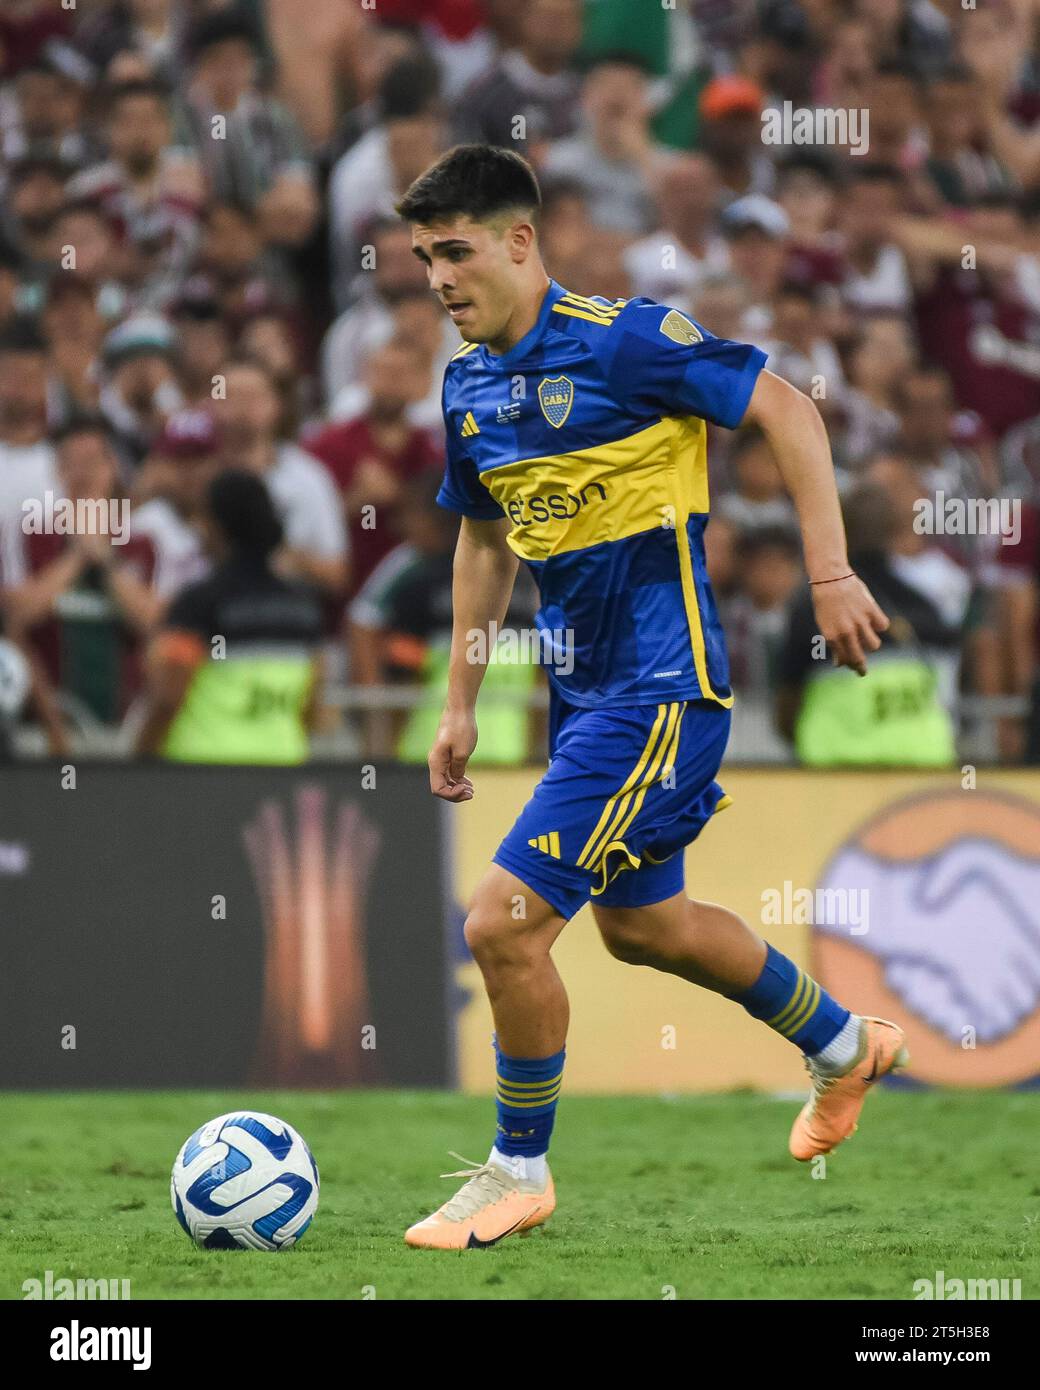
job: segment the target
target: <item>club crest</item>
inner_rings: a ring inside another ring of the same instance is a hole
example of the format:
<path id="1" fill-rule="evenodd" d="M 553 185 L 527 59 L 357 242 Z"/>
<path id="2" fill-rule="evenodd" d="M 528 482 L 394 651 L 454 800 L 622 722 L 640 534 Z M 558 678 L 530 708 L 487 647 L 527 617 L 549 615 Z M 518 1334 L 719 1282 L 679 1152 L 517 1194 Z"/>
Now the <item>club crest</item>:
<path id="1" fill-rule="evenodd" d="M 574 400 L 574 387 L 572 381 L 564 375 L 553 378 L 546 378 L 541 381 L 537 391 L 539 403 L 543 414 L 550 425 L 557 429 L 562 427 L 569 415 Z"/>

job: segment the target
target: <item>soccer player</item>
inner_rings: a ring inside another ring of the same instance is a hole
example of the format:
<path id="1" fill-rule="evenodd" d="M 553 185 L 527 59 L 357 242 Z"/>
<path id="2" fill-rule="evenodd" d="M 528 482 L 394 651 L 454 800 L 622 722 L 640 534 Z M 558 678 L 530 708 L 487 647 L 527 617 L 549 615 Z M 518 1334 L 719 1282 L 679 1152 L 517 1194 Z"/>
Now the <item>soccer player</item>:
<path id="1" fill-rule="evenodd" d="M 411 1246 L 474 1249 L 540 1225 L 555 1209 L 554 1187 L 546 1159 L 564 1067 L 569 1002 L 549 952 L 567 921 L 588 901 L 608 950 L 621 961 L 655 967 L 725 995 L 802 1050 L 813 1089 L 790 1134 L 790 1152 L 801 1161 L 831 1150 L 852 1132 L 870 1083 L 908 1061 L 900 1027 L 852 1014 L 732 911 L 685 897 L 684 850 L 727 799 L 715 778 L 727 742 L 731 703 L 724 643 L 704 563 L 703 534 L 708 517 L 705 421 L 729 428 L 753 422 L 765 433 L 798 513 L 817 622 L 835 661 L 861 674 L 888 621 L 850 567 L 826 433 L 813 402 L 764 368 L 765 355 L 753 346 L 718 339 L 676 310 L 645 299 L 614 300 L 571 293 L 549 278 L 538 251 L 538 181 L 520 155 L 474 144 L 452 149 L 411 185 L 399 205 L 431 285 L 465 340 L 447 366 L 443 395 L 448 467 L 437 501 L 463 517 L 454 562 L 454 624 L 448 697 L 429 761 L 432 793 L 454 803 L 474 797 L 466 766 L 478 740 L 473 708 L 484 671 L 471 637 L 502 624 L 520 559 L 530 567 L 541 593 L 538 621 L 551 684 L 550 765 L 474 893 L 464 931 L 489 993 L 496 1029 L 498 1131 L 487 1163 L 448 1176 L 468 1179 L 455 1196 L 405 1234 Z"/>

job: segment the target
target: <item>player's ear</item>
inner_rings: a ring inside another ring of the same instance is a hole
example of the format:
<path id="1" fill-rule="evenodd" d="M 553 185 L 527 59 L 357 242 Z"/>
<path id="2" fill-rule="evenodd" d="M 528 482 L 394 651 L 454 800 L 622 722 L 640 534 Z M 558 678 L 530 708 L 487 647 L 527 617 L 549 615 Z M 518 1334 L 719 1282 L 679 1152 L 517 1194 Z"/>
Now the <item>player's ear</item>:
<path id="1" fill-rule="evenodd" d="M 536 240 L 536 234 L 533 224 L 529 221 L 521 220 L 514 223 L 506 233 L 508 249 L 512 260 L 518 264 L 526 260 L 535 248 Z"/>

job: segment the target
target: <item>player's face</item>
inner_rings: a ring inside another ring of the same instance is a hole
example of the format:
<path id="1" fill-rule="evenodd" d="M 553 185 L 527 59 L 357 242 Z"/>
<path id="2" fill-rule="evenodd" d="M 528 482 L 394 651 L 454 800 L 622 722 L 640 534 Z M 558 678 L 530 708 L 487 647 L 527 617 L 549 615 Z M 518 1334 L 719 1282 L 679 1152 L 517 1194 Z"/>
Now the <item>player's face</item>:
<path id="1" fill-rule="evenodd" d="M 475 222 L 467 215 L 427 225 L 417 224 L 413 229 L 413 251 L 426 266 L 429 285 L 441 301 L 464 339 L 471 342 L 493 342 L 502 337 L 521 294 L 521 264 L 510 226 Z"/>

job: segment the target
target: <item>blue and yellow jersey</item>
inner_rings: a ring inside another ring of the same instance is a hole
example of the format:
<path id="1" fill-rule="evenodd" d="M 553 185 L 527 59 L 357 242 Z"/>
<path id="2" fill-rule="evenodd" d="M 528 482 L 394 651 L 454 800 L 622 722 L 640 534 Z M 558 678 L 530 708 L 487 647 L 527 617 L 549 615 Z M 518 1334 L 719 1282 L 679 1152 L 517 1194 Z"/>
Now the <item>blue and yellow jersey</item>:
<path id="1" fill-rule="evenodd" d="M 549 679 L 560 694 L 579 707 L 616 706 L 705 698 L 730 705 L 726 650 L 704 561 L 703 534 L 709 512 L 705 420 L 733 429 L 740 423 L 766 356 L 754 346 L 718 339 L 674 309 L 641 298 L 615 301 L 575 295 L 552 281 L 533 329 L 507 353 L 495 356 L 484 345 L 464 344 L 444 373 L 443 407 L 447 437 L 447 472 L 437 499 L 442 506 L 476 519 L 509 518 L 509 546 L 531 567 L 542 601 L 536 622 L 545 635 Z"/>

